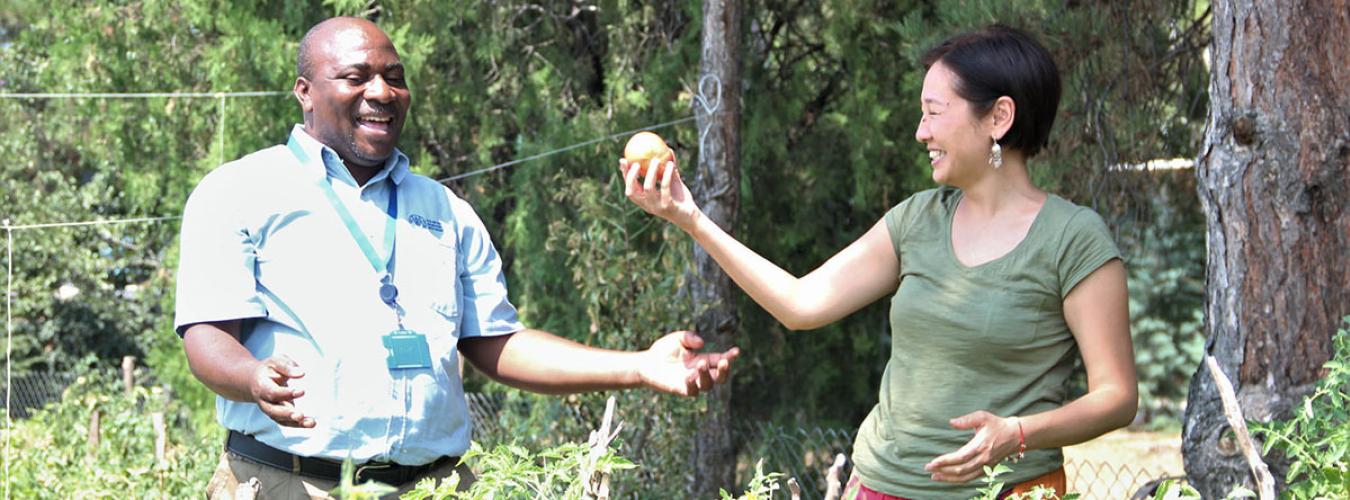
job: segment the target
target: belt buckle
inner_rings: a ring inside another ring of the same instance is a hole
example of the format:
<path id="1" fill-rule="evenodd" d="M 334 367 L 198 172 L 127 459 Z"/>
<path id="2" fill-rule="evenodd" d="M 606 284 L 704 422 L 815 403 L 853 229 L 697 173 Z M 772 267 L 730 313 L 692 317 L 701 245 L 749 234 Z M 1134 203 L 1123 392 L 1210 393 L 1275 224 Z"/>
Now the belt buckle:
<path id="1" fill-rule="evenodd" d="M 358 466 L 353 475 L 353 480 L 359 482 L 363 473 L 368 470 L 373 471 L 392 469 L 396 464 L 391 462 L 379 463 L 372 463 L 368 462 L 368 463 Z"/>

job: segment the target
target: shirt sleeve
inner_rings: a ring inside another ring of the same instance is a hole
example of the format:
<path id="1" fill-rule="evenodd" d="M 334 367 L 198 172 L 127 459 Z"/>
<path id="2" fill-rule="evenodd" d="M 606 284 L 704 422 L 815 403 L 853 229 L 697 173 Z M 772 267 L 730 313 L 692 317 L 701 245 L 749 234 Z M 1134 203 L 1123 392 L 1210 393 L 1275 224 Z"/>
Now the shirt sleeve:
<path id="1" fill-rule="evenodd" d="M 214 171 L 196 187 L 185 205 L 180 233 L 180 252 L 176 286 L 175 329 L 181 337 L 188 327 L 197 323 L 241 319 L 267 316 L 268 311 L 257 291 L 255 268 L 257 257 L 256 247 L 249 233 L 240 220 L 238 209 L 247 197 L 232 189 L 227 176 Z"/>
<path id="2" fill-rule="evenodd" d="M 897 258 L 901 257 L 903 244 L 910 230 L 915 224 L 916 213 L 920 211 L 927 205 L 932 203 L 939 193 L 935 190 L 926 190 L 912 195 L 887 211 L 883 218 L 885 222 Z"/>
<path id="3" fill-rule="evenodd" d="M 510 334 L 524 329 L 518 318 L 516 308 L 509 302 L 506 284 L 500 258 L 483 223 L 467 202 L 452 195 L 450 200 L 458 226 L 459 279 L 463 305 L 460 329 L 460 338 L 469 338 Z"/>
<path id="4" fill-rule="evenodd" d="M 1066 226 L 1061 245 L 1058 269 L 1061 299 L 1066 297 L 1078 283 L 1110 260 L 1122 257 L 1112 238 L 1110 231 L 1101 217 L 1090 209 L 1080 208 L 1070 219 Z"/>

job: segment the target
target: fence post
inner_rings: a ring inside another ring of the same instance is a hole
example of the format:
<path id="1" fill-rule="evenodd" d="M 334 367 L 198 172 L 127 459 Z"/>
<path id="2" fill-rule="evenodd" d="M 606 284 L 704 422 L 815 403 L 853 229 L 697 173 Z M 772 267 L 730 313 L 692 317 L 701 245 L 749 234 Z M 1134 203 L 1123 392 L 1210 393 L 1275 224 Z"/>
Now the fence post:
<path id="1" fill-rule="evenodd" d="M 134 384 L 134 370 L 136 357 L 132 356 L 123 356 L 121 365 L 123 382 L 125 393 L 128 397 L 132 396 Z"/>
<path id="2" fill-rule="evenodd" d="M 156 466 L 162 469 L 167 468 L 168 465 L 165 459 L 167 442 L 165 417 L 163 412 L 153 412 L 151 416 L 155 434 L 155 450 Z"/>
<path id="3" fill-rule="evenodd" d="M 88 448 L 87 453 L 87 459 L 91 460 L 95 459 L 100 440 L 100 431 L 101 409 L 95 406 L 91 411 L 87 439 Z"/>

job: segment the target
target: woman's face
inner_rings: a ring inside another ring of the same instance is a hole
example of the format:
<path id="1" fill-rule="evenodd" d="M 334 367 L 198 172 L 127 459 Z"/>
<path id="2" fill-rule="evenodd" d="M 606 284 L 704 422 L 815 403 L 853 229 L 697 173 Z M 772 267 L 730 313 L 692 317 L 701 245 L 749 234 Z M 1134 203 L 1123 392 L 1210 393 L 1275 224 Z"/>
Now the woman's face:
<path id="1" fill-rule="evenodd" d="M 958 187 L 964 186 L 985 173 L 984 169 L 991 168 L 988 163 L 992 137 L 986 132 L 987 124 L 973 113 L 972 104 L 957 94 L 955 88 L 958 79 L 957 75 L 939 61 L 932 65 L 926 74 L 921 95 L 921 107 L 923 114 L 915 134 L 915 139 L 926 145 L 933 170 L 933 179 L 937 182 Z"/>

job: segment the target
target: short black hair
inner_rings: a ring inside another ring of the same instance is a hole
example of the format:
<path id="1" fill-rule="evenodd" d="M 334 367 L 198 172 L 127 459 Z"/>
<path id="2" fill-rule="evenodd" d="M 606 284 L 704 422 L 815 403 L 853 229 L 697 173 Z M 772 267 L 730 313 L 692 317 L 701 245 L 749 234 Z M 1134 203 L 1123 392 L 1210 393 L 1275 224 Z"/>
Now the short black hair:
<path id="1" fill-rule="evenodd" d="M 1028 157 L 1034 156 L 1047 144 L 1060 101 L 1062 86 L 1058 69 L 1049 52 L 1031 36 L 1017 29 L 995 24 L 978 31 L 956 35 L 928 50 L 921 60 L 926 69 L 940 62 L 957 76 L 955 90 L 958 95 L 972 103 L 976 116 L 985 116 L 999 97 L 1008 96 L 1014 101 L 1016 110 L 1012 127 L 999 141 L 1000 145 L 1021 151 Z"/>
<path id="2" fill-rule="evenodd" d="M 296 64 L 296 68 L 297 76 L 312 79 L 312 64 L 310 54 L 315 36 L 320 29 L 325 23 L 320 22 L 310 28 L 302 38 L 297 49 Z"/>

